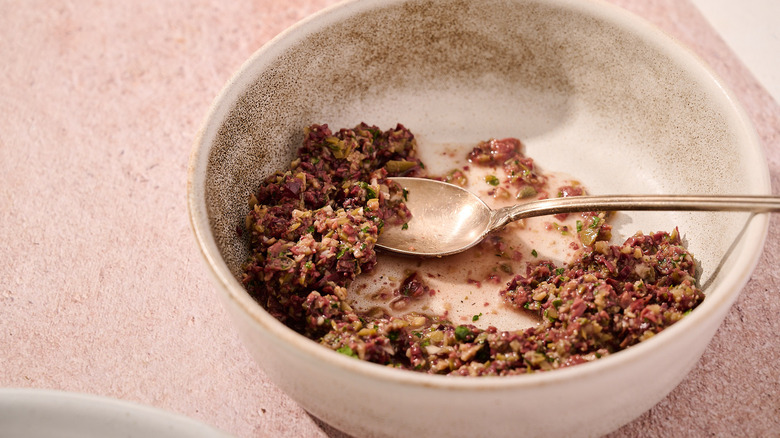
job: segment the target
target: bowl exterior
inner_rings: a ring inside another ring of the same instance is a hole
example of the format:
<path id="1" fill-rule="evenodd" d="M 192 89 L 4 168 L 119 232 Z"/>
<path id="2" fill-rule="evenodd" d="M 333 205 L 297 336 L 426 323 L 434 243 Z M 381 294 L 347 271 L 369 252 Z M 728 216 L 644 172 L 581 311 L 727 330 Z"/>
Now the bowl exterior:
<path id="1" fill-rule="evenodd" d="M 656 343 L 646 354 L 623 360 L 584 365 L 551 373 L 552 379 L 517 385 L 517 381 L 501 385 L 500 378 L 484 378 L 494 380 L 483 386 L 450 386 L 436 381 L 450 378 L 439 376 L 433 383 L 418 379 L 376 378 L 383 371 L 413 374 L 409 371 L 387 370 L 372 364 L 373 370 L 355 369 L 344 363 L 353 359 L 323 361 L 305 354 L 294 344 L 282 342 L 248 314 L 244 308 L 227 294 L 221 294 L 248 350 L 275 384 L 311 414 L 342 431 L 357 437 L 435 436 L 460 437 L 490 436 L 495 437 L 597 437 L 619 428 L 655 405 L 677 386 L 699 359 L 726 314 L 714 315 L 671 340 Z"/>

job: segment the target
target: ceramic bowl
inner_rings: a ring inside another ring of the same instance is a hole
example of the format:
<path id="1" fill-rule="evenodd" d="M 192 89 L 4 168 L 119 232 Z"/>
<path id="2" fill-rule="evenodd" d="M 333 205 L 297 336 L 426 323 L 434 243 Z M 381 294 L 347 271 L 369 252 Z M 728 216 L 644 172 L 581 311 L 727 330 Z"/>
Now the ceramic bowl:
<path id="1" fill-rule="evenodd" d="M 499 378 L 452 378 L 392 369 L 346 357 L 301 336 L 274 319 L 246 293 L 238 278 L 248 248 L 235 232 L 248 210 L 247 199 L 266 175 L 287 166 L 302 140 L 304 126 L 324 122 L 335 128 L 351 127 L 362 121 L 387 129 L 400 122 L 415 133 L 421 150 L 433 143 L 467 144 L 493 137 L 519 137 L 540 166 L 577 176 L 593 194 L 628 193 L 770 193 L 767 167 L 753 128 L 730 92 L 698 59 L 667 36 L 631 14 L 602 2 L 563 0 L 363 0 L 337 4 L 293 26 L 257 51 L 238 71 L 215 100 L 196 141 L 190 164 L 189 209 L 195 236 L 226 307 L 247 347 L 271 379 L 311 414 L 341 430 L 359 436 L 598 436 L 629 422 L 664 398 L 696 363 L 753 270 L 762 249 L 769 218 L 739 213 L 621 213 L 612 234 L 621 241 L 636 231 L 670 230 L 677 225 L 691 251 L 698 257 L 706 301 L 679 323 L 637 346 L 593 362 L 550 372 Z"/>

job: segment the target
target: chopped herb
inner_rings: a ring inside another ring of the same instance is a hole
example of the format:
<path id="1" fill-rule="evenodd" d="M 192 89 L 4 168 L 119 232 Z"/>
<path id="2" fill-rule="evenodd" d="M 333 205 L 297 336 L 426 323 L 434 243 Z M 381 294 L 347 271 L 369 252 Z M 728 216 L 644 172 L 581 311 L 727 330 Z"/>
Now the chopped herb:
<path id="1" fill-rule="evenodd" d="M 403 230 L 409 229 L 408 228 L 408 223 L 404 223 L 401 228 Z"/>
<path id="2" fill-rule="evenodd" d="M 339 259 L 343 257 L 347 251 L 347 247 L 342 247 L 338 253 L 336 258 Z"/>
<path id="3" fill-rule="evenodd" d="M 396 331 L 392 331 L 388 333 L 387 336 L 390 341 L 395 341 L 398 339 L 399 333 Z"/>
<path id="4" fill-rule="evenodd" d="M 306 232 L 310 234 L 311 233 L 315 232 L 315 227 L 312 225 L 311 225 L 306 228 Z"/>
<path id="5" fill-rule="evenodd" d="M 590 226 L 590 228 L 595 228 L 599 225 L 600 221 L 600 218 L 598 217 L 593 217 L 593 220 Z"/>
<path id="6" fill-rule="evenodd" d="M 556 299 L 552 301 L 553 306 L 557 309 L 562 303 L 562 300 L 560 299 Z"/>
<path id="7" fill-rule="evenodd" d="M 583 225 L 581 220 L 577 220 L 576 223 L 576 228 L 577 232 L 583 231 L 582 230 Z"/>
<path id="8" fill-rule="evenodd" d="M 489 175 L 485 177 L 485 181 L 489 184 L 493 186 L 498 186 L 500 182 L 498 178 L 494 175 Z"/>
<path id="9" fill-rule="evenodd" d="M 479 319 L 482 315 L 482 313 L 477 314 L 479 315 L 475 315 L 472 317 L 472 321 L 475 322 L 479 320 Z"/>
<path id="10" fill-rule="evenodd" d="M 377 192 L 369 185 L 365 182 L 361 182 L 360 185 L 365 191 L 366 189 L 366 198 L 368 199 L 372 199 L 377 198 Z"/>
<path id="11" fill-rule="evenodd" d="M 565 271 L 565 269 L 563 268 L 558 268 L 555 270 L 555 274 L 558 275 L 563 275 L 563 274 Z"/>
<path id="12" fill-rule="evenodd" d="M 408 190 L 404 188 L 402 192 L 402 194 L 404 201 L 408 201 Z"/>
<path id="13" fill-rule="evenodd" d="M 532 249 L 531 254 L 534 257 L 538 257 L 538 252 L 534 249 Z"/>
<path id="14" fill-rule="evenodd" d="M 471 332 L 468 327 L 462 325 L 455 328 L 455 336 L 458 340 L 462 341 L 465 340 L 467 336 L 471 334 Z"/>

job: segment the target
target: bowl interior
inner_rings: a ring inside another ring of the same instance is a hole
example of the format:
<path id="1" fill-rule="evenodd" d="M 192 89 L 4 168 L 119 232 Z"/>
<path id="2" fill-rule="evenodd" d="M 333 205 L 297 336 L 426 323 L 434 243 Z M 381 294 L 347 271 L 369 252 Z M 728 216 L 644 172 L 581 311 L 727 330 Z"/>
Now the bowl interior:
<path id="1" fill-rule="evenodd" d="M 372 1 L 352 2 L 324 12 L 297 25 L 254 54 L 217 99 L 200 138 L 194 163 L 195 215 L 205 216 L 207 237 L 219 254 L 211 254 L 214 269 L 240 279 L 240 267 L 247 254 L 246 244 L 235 232 L 248 210 L 247 199 L 266 175 L 286 167 L 303 139 L 303 128 L 313 123 L 328 123 L 332 128 L 351 127 L 363 121 L 387 129 L 400 122 L 416 134 L 423 160 L 436 172 L 437 157 L 425 157 L 431 145 L 450 144 L 466 151 L 479 141 L 494 137 L 517 137 L 525 143 L 527 152 L 544 170 L 564 172 L 579 178 L 592 194 L 627 193 L 717 193 L 768 194 L 768 172 L 754 132 L 728 92 L 693 57 L 657 31 L 619 11 L 591 2 L 547 1 Z M 645 212 L 620 214 L 615 221 L 615 240 L 622 240 L 636 232 L 669 231 L 677 226 L 700 263 L 701 279 L 709 296 L 735 294 L 733 276 L 748 276 L 760 251 L 766 226 L 765 218 L 739 213 L 700 213 Z"/>

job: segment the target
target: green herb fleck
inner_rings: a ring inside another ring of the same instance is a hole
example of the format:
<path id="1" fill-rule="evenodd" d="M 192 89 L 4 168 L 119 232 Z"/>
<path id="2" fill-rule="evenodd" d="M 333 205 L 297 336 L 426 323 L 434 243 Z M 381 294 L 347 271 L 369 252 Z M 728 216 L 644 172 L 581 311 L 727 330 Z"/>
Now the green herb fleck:
<path id="1" fill-rule="evenodd" d="M 555 274 L 558 275 L 563 275 L 563 274 L 565 271 L 565 269 L 563 268 L 558 268 L 555 270 Z"/>
<path id="2" fill-rule="evenodd" d="M 401 228 L 403 230 L 409 229 L 408 228 L 408 223 L 404 223 Z"/>
<path id="3" fill-rule="evenodd" d="M 582 230 L 583 225 L 581 220 L 577 220 L 576 223 L 576 228 L 577 232 L 583 231 Z"/>
<path id="4" fill-rule="evenodd" d="M 377 198 L 377 193 L 371 186 L 364 182 L 361 182 L 360 185 L 365 191 L 366 189 L 366 198 L 368 199 L 372 199 Z"/>
<path id="5" fill-rule="evenodd" d="M 471 334 L 471 332 L 468 327 L 462 325 L 455 328 L 455 336 L 459 341 L 463 341 L 465 340 L 467 336 Z"/>
<path id="6" fill-rule="evenodd" d="M 590 228 L 595 228 L 599 225 L 600 221 L 600 218 L 598 217 L 593 217 L 593 220 L 590 226 Z"/>
<path id="7" fill-rule="evenodd" d="M 493 186 L 498 186 L 500 182 L 498 178 L 494 175 L 489 175 L 485 177 L 485 181 L 489 184 Z"/>
<path id="8" fill-rule="evenodd" d="M 306 233 L 308 233 L 310 234 L 315 232 L 315 227 L 312 225 L 311 225 L 306 228 Z"/>
<path id="9" fill-rule="evenodd" d="M 479 315 L 475 315 L 472 317 L 472 321 L 475 322 L 479 320 L 479 319 L 482 315 L 482 313 L 477 314 Z"/>
<path id="10" fill-rule="evenodd" d="M 408 190 L 404 188 L 402 193 L 404 201 L 408 201 Z"/>
<path id="11" fill-rule="evenodd" d="M 339 259 L 343 257 L 347 251 L 347 247 L 342 247 L 338 253 L 337 255 L 337 259 Z"/>
<path id="12" fill-rule="evenodd" d="M 532 249 L 531 254 L 534 257 L 538 257 L 538 252 L 534 249 Z"/>

